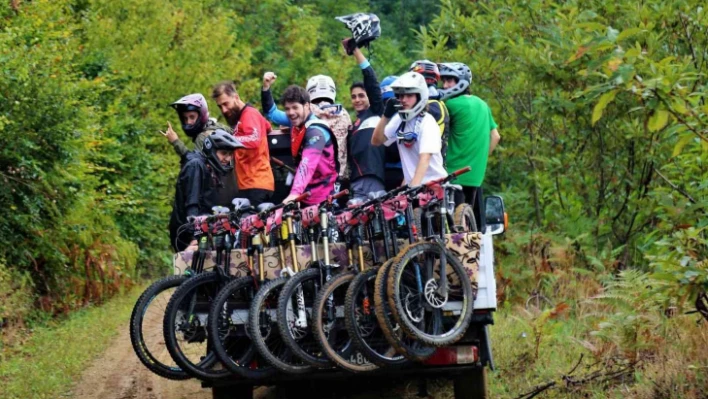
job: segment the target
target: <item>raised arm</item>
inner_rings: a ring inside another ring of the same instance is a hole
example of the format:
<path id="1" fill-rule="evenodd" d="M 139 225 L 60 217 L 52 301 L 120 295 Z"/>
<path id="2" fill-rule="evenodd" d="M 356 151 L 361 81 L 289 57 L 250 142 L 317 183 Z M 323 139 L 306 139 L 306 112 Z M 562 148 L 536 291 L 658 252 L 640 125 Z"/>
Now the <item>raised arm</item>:
<path id="1" fill-rule="evenodd" d="M 376 115 L 380 116 L 383 114 L 384 108 L 380 87 L 374 70 L 359 48 L 355 48 L 353 54 L 358 64 L 362 71 L 365 89 L 370 105 L 370 110 Z"/>
<path id="2" fill-rule="evenodd" d="M 261 94 L 261 103 L 264 115 L 268 119 L 275 124 L 283 126 L 291 126 L 290 120 L 289 120 L 284 112 L 278 109 L 271 92 L 270 87 L 277 77 L 273 72 L 265 72 L 263 80 L 263 84 Z"/>

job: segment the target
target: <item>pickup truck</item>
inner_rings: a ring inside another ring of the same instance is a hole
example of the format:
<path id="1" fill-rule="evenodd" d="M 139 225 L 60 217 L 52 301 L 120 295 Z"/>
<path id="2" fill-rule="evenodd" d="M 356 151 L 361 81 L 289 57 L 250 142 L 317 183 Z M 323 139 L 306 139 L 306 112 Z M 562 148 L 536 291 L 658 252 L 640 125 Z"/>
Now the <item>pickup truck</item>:
<path id="1" fill-rule="evenodd" d="M 455 398 L 464 399 L 488 398 L 487 381 L 487 368 L 494 368 L 489 328 L 494 322 L 493 315 L 497 305 L 494 259 L 493 237 L 505 232 L 507 225 L 507 219 L 502 198 L 498 196 L 487 196 L 484 201 L 486 224 L 481 227 L 482 234 L 477 235 L 480 243 L 477 278 L 477 294 L 472 322 L 464 337 L 452 346 L 440 348 L 427 361 L 399 368 L 381 368 L 369 373 L 355 374 L 339 369 L 316 370 L 306 376 L 298 375 L 277 374 L 269 379 L 256 381 L 243 379 L 236 376 L 232 379 L 222 380 L 216 382 L 202 381 L 202 387 L 212 389 L 213 399 L 243 399 L 252 398 L 254 386 L 266 386 L 300 384 L 304 382 L 333 381 L 349 384 L 368 383 L 377 379 L 390 380 L 417 379 L 422 393 L 426 392 L 425 381 L 429 378 L 449 378 L 453 380 Z M 292 163 L 289 134 L 276 132 L 268 137 L 272 156 L 288 165 Z M 288 173 L 287 166 L 272 165 L 276 179 L 276 186 L 282 188 L 275 193 L 273 201 L 280 202 L 288 193 L 285 181 Z M 181 273 L 180 267 L 176 264 L 175 273 Z M 303 396 L 303 391 L 298 390 L 299 394 L 294 396 Z"/>

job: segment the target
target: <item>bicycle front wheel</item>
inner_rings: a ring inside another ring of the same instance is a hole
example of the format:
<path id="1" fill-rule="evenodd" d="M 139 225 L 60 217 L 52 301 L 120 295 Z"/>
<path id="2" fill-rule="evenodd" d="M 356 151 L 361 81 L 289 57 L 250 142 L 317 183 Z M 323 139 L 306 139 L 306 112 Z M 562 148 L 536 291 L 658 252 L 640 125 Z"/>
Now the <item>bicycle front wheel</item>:
<path id="1" fill-rule="evenodd" d="M 311 268 L 295 274 L 284 286 L 278 300 L 277 322 L 281 337 L 287 346 L 292 350 L 294 354 L 313 367 L 324 368 L 333 366 L 332 362 L 322 350 L 312 331 L 312 307 L 322 285 L 322 277 L 320 268 Z"/>
<path id="2" fill-rule="evenodd" d="M 393 261 L 392 258 L 383 264 L 379 269 L 376 275 L 374 297 L 375 314 L 384 335 L 387 340 L 396 350 L 408 360 L 415 361 L 423 361 L 434 354 L 435 348 L 407 336 L 396 320 L 394 309 L 390 305 L 388 300 L 389 296 L 387 283 Z M 395 364 L 406 363 L 395 358 L 396 362 L 391 362 L 388 364 Z"/>
<path id="3" fill-rule="evenodd" d="M 313 332 L 325 354 L 340 367 L 351 372 L 365 372 L 374 370 L 378 367 L 354 347 L 351 336 L 347 328 L 345 320 L 344 304 L 349 283 L 353 280 L 355 273 L 349 272 L 340 274 L 325 284 L 318 294 L 313 307 Z"/>
<path id="4" fill-rule="evenodd" d="M 292 350 L 285 344 L 277 324 L 277 309 L 279 297 L 283 288 L 288 281 L 289 277 L 280 277 L 265 284 L 259 289 L 252 302 L 249 314 L 249 333 L 260 356 L 277 369 L 290 374 L 303 374 L 312 371 L 313 367 L 309 365 L 293 354 Z"/>
<path id="5" fill-rule="evenodd" d="M 344 310 L 347 329 L 356 346 L 367 359 L 380 366 L 393 366 L 408 363 L 407 359 L 397 351 L 395 347 L 389 343 L 376 317 L 374 303 L 375 281 L 379 268 L 372 268 L 355 276 L 349 285 L 345 300 Z"/>
<path id="6" fill-rule="evenodd" d="M 215 272 L 205 272 L 194 277 L 183 283 L 173 295 L 168 304 L 163 323 L 163 329 L 165 341 L 168 350 L 174 361 L 184 370 L 196 378 L 207 380 L 215 380 L 229 377 L 230 373 L 218 360 L 213 350 L 207 326 L 210 307 L 218 292 L 221 285 L 221 277 Z"/>
<path id="7" fill-rule="evenodd" d="M 246 276 L 232 281 L 221 290 L 215 299 L 209 315 L 209 329 L 213 344 L 214 351 L 221 362 L 229 371 L 245 378 L 254 379 L 269 377 L 275 373 L 275 369 L 266 362 L 259 359 L 248 332 L 249 309 L 254 296 L 255 284 L 252 277 Z"/>
<path id="8" fill-rule="evenodd" d="M 189 277 L 183 276 L 169 276 L 153 283 L 145 290 L 136 303 L 132 312 L 130 322 L 130 335 L 133 348 L 140 361 L 150 370 L 161 377 L 173 380 L 185 380 L 192 377 L 181 369 L 173 360 L 164 344 L 162 325 L 167 304 L 170 298 L 176 290 Z"/>
<path id="9" fill-rule="evenodd" d="M 391 306 L 395 307 L 397 320 L 407 335 L 426 344 L 439 347 L 452 344 L 462 338 L 471 321 L 476 290 L 473 289 L 470 279 L 462 264 L 454 254 L 437 242 L 421 242 L 409 246 L 393 260 L 388 278 L 389 301 Z"/>

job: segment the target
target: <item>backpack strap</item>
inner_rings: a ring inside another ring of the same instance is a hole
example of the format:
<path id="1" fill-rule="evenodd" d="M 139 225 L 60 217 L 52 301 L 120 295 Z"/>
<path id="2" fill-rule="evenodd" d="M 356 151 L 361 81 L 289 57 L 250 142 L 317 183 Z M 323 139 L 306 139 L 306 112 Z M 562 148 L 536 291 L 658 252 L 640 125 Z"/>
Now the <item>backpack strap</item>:
<path id="1" fill-rule="evenodd" d="M 440 111 L 439 117 L 436 121 L 440 129 L 441 135 L 445 134 L 445 120 L 448 119 L 448 112 L 447 108 L 443 102 L 438 100 L 429 100 L 427 104 L 433 104 L 433 103 L 437 105 Z"/>
<path id="2" fill-rule="evenodd" d="M 312 127 L 318 129 L 322 131 L 325 138 L 325 142 L 330 141 L 333 147 L 333 152 L 335 164 L 335 169 L 337 173 L 340 171 L 339 152 L 338 143 L 330 127 L 325 123 L 318 119 L 311 119 L 305 123 L 306 130 Z M 302 145 L 299 153 L 299 155 L 302 150 Z"/>

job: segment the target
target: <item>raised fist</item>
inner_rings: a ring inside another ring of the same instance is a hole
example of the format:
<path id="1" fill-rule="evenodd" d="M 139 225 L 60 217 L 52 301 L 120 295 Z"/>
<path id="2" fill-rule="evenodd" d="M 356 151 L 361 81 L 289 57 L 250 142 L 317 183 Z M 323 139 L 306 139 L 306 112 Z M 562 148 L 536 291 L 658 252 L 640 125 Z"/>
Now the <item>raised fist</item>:
<path id="1" fill-rule="evenodd" d="M 273 82 L 277 79 L 277 74 L 276 76 L 274 72 L 268 72 L 264 73 L 263 80 L 263 87 L 262 85 L 263 90 L 269 90 Z"/>

